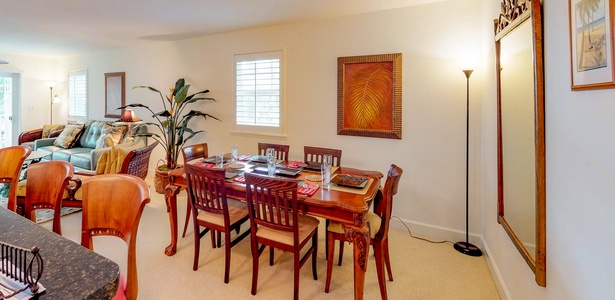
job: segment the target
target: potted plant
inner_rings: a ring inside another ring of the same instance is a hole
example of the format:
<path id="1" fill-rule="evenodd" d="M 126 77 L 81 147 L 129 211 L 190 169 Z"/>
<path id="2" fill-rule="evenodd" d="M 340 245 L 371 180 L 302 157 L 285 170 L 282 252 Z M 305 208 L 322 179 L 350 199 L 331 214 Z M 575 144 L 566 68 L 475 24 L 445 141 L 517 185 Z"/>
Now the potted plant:
<path id="1" fill-rule="evenodd" d="M 123 106 L 117 109 L 122 109 L 130 107 L 140 107 L 149 110 L 156 122 L 146 122 L 141 124 L 141 126 L 148 125 L 156 126 L 160 132 L 136 133 L 135 136 L 152 138 L 158 141 L 164 149 L 166 154 L 165 164 L 157 167 L 155 181 L 156 191 L 159 193 L 164 193 L 164 188 L 168 183 L 168 172 L 178 167 L 177 161 L 181 150 L 186 142 L 205 130 L 194 130 L 188 126 L 191 119 L 195 117 L 211 118 L 221 121 L 217 118 L 207 113 L 195 110 L 184 113 L 187 105 L 191 103 L 202 101 L 215 101 L 214 98 L 202 97 L 210 90 L 205 90 L 189 95 L 188 92 L 190 85 L 186 85 L 184 79 L 180 77 L 175 84 L 174 88 L 170 88 L 170 92 L 168 96 L 163 95 L 159 90 L 149 86 L 134 86 L 133 89 L 140 88 L 146 88 L 159 94 L 163 104 L 163 110 L 159 112 L 154 112 L 149 106 L 137 103 L 130 104 Z"/>

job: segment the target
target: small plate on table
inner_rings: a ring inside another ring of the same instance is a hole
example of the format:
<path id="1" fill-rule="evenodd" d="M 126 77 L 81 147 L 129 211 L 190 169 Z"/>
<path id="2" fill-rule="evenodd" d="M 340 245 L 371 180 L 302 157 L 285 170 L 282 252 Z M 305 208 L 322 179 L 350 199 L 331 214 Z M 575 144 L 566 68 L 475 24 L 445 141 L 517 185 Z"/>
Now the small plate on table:
<path id="1" fill-rule="evenodd" d="M 267 156 L 261 155 L 254 155 L 248 159 L 248 161 L 256 163 L 267 163 Z"/>
<path id="2" fill-rule="evenodd" d="M 331 183 L 333 183 L 339 186 L 343 186 L 355 188 L 364 188 L 367 183 L 369 179 L 365 177 L 363 177 L 341 174 L 337 174 L 331 179 Z"/>
<path id="3" fill-rule="evenodd" d="M 316 162 L 306 162 L 301 166 L 305 169 L 308 170 L 316 171 L 320 171 L 321 169 L 322 163 Z"/>
<path id="4" fill-rule="evenodd" d="M 205 159 L 204 157 L 203 162 L 208 163 L 212 163 L 214 164 L 218 162 L 219 160 L 219 156 L 211 156 L 206 158 Z M 230 158 L 224 157 L 224 163 L 226 163 L 230 161 Z"/>
<path id="5" fill-rule="evenodd" d="M 288 168 L 280 167 L 276 167 L 275 174 L 276 175 L 289 176 L 294 177 L 292 176 L 296 176 L 300 173 L 301 169 Z M 261 173 L 268 173 L 268 169 L 267 166 L 256 166 L 253 168 L 254 172 Z"/>
<path id="6" fill-rule="evenodd" d="M 306 175 L 304 178 L 308 181 L 317 182 L 321 182 L 322 180 L 322 176 L 320 175 Z"/>
<path id="7" fill-rule="evenodd" d="M 245 165 L 237 163 L 233 163 L 228 165 L 225 167 L 232 169 L 243 169 Z"/>

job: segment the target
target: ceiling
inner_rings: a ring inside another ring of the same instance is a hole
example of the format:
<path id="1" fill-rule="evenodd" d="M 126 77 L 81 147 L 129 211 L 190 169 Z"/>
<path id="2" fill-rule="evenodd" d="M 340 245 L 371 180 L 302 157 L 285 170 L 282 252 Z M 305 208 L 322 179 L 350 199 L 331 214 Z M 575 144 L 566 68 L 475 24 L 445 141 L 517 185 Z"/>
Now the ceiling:
<path id="1" fill-rule="evenodd" d="M 350 15 L 435 2 L 444 0 L 128 0 L 59 0 L 51 1 L 29 0 L 0 0 L 0 53 L 59 58 L 85 53 L 127 47 L 154 40 L 170 41 L 251 28 Z"/>

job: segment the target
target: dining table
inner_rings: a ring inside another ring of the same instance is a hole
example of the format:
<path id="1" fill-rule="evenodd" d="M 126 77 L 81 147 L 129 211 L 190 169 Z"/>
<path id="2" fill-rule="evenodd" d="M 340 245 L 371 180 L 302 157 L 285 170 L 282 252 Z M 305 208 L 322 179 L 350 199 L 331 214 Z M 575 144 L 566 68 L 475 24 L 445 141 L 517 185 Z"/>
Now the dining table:
<path id="1" fill-rule="evenodd" d="M 34 295 L 34 299 L 111 299 L 117 292 L 119 285 L 120 268 L 118 264 L 102 256 L 31 221 L 7 209 L 0 207 L 0 241 L 22 248 L 31 249 L 36 246 L 43 261 L 42 273 L 39 282 L 44 288 L 43 292 Z"/>
<path id="2" fill-rule="evenodd" d="M 354 273 L 354 299 L 363 299 L 363 293 L 369 250 L 369 241 L 370 233 L 369 224 L 366 220 L 365 215 L 368 211 L 372 202 L 382 196 L 380 189 L 380 181 L 383 175 L 379 172 L 346 167 L 334 167 L 332 171 L 332 178 L 338 175 L 362 177 L 366 179 L 364 186 L 360 188 L 331 184 L 326 188 L 320 186 L 320 181 L 313 181 L 320 176 L 320 171 L 304 169 L 297 162 L 293 164 L 281 164 L 282 169 L 291 166 L 300 168 L 298 174 L 291 177 L 299 180 L 311 186 L 317 185 L 318 189 L 309 193 L 311 195 L 298 194 L 300 211 L 306 214 L 335 221 L 342 223 L 347 241 L 353 243 Z M 171 244 L 165 248 L 165 255 L 171 256 L 175 254 L 177 250 L 178 229 L 177 218 L 177 195 L 183 189 L 187 188 L 187 182 L 183 168 L 179 168 L 169 172 L 169 183 L 165 188 L 165 195 L 171 230 Z M 252 172 L 263 165 L 256 163 L 252 163 L 248 160 L 228 163 L 223 166 L 227 171 L 236 172 L 239 176 L 227 179 L 227 197 L 245 201 L 246 190 L 245 183 L 241 180 L 243 172 Z M 209 167 L 214 167 L 210 164 L 205 165 Z"/>

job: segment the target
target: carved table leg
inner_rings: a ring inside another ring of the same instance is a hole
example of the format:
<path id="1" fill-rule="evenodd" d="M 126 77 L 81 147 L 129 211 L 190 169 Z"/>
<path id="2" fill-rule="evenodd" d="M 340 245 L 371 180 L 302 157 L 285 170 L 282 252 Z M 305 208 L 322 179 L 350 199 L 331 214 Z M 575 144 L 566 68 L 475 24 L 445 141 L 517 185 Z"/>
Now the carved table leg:
<path id="1" fill-rule="evenodd" d="M 364 286 L 365 280 L 365 275 L 367 268 L 367 259 L 369 251 L 369 223 L 364 221 L 364 215 L 357 215 L 355 218 L 355 225 L 344 224 L 344 228 L 346 240 L 353 242 L 354 270 L 354 300 L 363 299 Z"/>
<path id="2" fill-rule="evenodd" d="M 165 199 L 167 207 L 167 211 L 169 212 L 169 217 L 171 233 L 171 244 L 165 248 L 165 253 L 167 256 L 171 256 L 176 253 L 178 236 L 177 221 L 177 195 L 181 189 L 180 187 L 170 184 L 165 189 Z"/>

